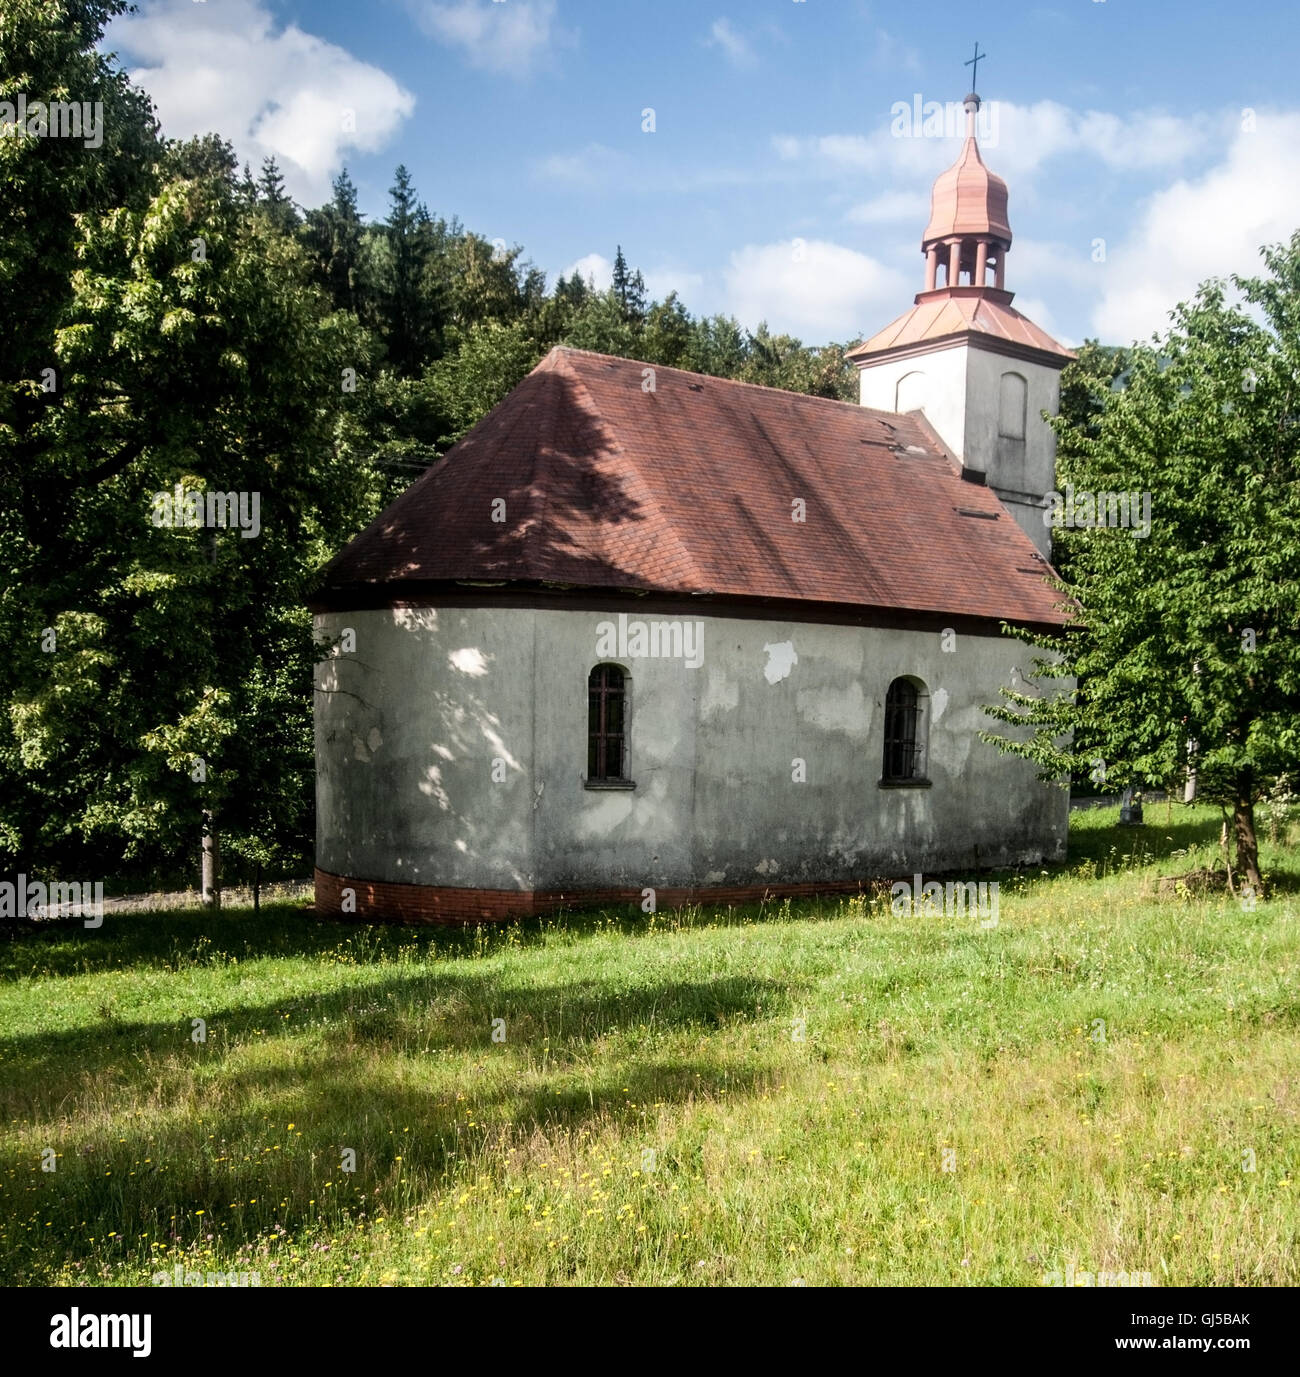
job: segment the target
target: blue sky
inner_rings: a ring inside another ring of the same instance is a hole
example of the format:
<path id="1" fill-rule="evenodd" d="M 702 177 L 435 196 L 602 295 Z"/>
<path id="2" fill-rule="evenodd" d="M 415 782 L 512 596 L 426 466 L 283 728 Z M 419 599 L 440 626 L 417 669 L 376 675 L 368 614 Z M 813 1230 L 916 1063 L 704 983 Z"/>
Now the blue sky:
<path id="1" fill-rule="evenodd" d="M 980 40 L 985 162 L 1009 181 L 1013 244 L 1006 275 L 1019 307 L 1067 344 L 1095 334 L 1112 343 L 1147 335 L 1204 276 L 1255 269 L 1258 246 L 1300 228 L 1300 8 L 1276 2 L 1238 8 L 1194 0 L 1176 6 L 1083 0 L 1052 4 L 886 6 L 861 0 L 656 0 L 655 4 L 599 0 L 338 0 L 141 0 L 139 13 L 114 24 L 106 43 L 153 96 L 166 134 L 220 131 L 254 164 L 273 151 L 301 204 L 326 199 L 331 176 L 346 162 L 368 215 L 383 217 L 394 166 L 405 161 L 430 209 L 524 250 L 551 278 L 579 263 L 601 283 L 618 242 L 660 296 L 675 288 L 693 312 L 729 311 L 751 328 L 761 319 L 814 343 L 867 336 L 907 308 L 923 281 L 919 247 L 932 179 L 959 151 L 955 138 L 899 136 L 894 103 L 960 101 L 969 86 L 967 59 Z"/>

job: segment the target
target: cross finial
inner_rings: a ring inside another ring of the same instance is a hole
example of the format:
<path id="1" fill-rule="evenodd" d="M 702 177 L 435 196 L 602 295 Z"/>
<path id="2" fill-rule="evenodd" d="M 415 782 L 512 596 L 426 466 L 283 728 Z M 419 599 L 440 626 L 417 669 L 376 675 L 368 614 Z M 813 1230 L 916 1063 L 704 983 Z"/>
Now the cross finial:
<path id="1" fill-rule="evenodd" d="M 977 91 L 978 62 L 987 58 L 988 54 L 979 52 L 978 40 L 975 42 L 974 57 L 963 64 L 972 67 L 973 69 L 971 91 Z"/>

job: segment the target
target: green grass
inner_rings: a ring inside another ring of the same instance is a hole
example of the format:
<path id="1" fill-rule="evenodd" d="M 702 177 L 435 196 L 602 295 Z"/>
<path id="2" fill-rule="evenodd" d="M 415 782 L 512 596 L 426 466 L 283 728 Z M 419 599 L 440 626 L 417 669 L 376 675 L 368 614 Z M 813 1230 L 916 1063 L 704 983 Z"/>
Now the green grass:
<path id="1" fill-rule="evenodd" d="M 298 909 L 109 917 L 100 931 L 64 927 L 0 945 L 0 1276 L 13 1283 L 141 1284 L 161 1270 L 257 1271 L 263 1284 L 1037 1284 L 1052 1270 L 1148 1272 L 1160 1284 L 1296 1284 L 1300 1087 L 1296 984 L 1300 854 L 1265 846 L 1272 896 L 1249 911 L 1230 899 L 1155 901 L 1154 877 L 1213 862 L 1218 814 L 1154 805 L 1143 829 L 1117 829 L 1115 810 L 1075 815 L 1067 867 L 1001 878 L 1000 921 L 893 916 L 886 899 L 767 904 L 753 909 L 589 913 L 474 933 L 322 924 Z M 191 1041 L 194 1018 L 206 1019 L 207 1041 Z"/>

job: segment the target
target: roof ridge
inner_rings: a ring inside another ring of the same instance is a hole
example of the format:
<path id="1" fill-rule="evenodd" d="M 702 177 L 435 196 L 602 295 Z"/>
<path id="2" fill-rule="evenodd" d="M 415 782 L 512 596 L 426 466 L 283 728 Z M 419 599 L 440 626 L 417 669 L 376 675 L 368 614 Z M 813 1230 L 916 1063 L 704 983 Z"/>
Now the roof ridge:
<path id="1" fill-rule="evenodd" d="M 734 379 L 616 355 L 612 355 L 565 345 L 555 345 L 539 363 L 534 371 L 541 369 L 553 355 L 560 354 L 581 356 L 604 361 L 631 365 L 679 374 L 684 377 L 700 379 L 709 382 L 764 391 L 809 402 L 848 408 L 856 412 L 868 415 L 895 416 L 902 413 L 865 407 L 856 402 L 818 396 L 740 379 Z"/>

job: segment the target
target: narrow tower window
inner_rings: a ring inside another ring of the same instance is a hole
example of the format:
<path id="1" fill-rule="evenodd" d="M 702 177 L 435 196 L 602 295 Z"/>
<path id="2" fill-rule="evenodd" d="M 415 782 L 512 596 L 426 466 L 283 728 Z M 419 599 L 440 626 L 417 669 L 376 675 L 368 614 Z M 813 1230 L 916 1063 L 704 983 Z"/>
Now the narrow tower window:
<path id="1" fill-rule="evenodd" d="M 1012 372 L 1002 373 L 1000 388 L 999 435 L 1005 438 L 1024 441 L 1026 433 L 1027 397 L 1027 381 L 1022 375 Z"/>
<path id="2" fill-rule="evenodd" d="M 601 664 L 592 669 L 589 677 L 588 714 L 588 780 L 593 781 L 621 781 L 625 779 L 626 743 L 626 673 L 617 665 Z"/>

